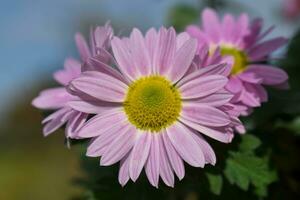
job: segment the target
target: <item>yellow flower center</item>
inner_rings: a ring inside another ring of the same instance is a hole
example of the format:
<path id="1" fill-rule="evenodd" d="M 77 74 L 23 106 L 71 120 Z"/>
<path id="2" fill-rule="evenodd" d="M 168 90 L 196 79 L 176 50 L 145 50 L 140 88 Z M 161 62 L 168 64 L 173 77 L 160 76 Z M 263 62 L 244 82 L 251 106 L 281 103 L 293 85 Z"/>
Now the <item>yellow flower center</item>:
<path id="1" fill-rule="evenodd" d="M 232 47 L 222 46 L 221 47 L 221 54 L 224 56 L 232 56 L 234 60 L 233 66 L 232 69 L 231 74 L 236 74 L 242 71 L 246 68 L 248 61 L 246 53 L 242 51 Z"/>
<path id="2" fill-rule="evenodd" d="M 124 105 L 124 109 L 129 121 L 139 129 L 154 132 L 158 132 L 174 123 L 179 116 L 181 109 L 182 105 L 180 94 L 177 88 L 168 80 L 161 76 L 150 76 L 141 78 L 132 83 L 129 87 Z"/>

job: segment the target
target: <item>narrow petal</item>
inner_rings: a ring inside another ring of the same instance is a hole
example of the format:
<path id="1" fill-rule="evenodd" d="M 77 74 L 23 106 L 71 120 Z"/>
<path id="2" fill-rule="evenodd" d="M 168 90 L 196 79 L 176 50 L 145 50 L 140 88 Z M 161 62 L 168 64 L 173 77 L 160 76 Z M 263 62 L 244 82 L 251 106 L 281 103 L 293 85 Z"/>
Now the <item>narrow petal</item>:
<path id="1" fill-rule="evenodd" d="M 92 139 L 87 149 L 87 151 L 86 155 L 90 157 L 98 157 L 103 155 L 103 154 L 109 146 L 114 140 L 114 139 L 118 137 L 121 132 L 123 132 L 126 127 L 128 127 L 128 123 L 126 122 L 122 122 L 116 124 L 102 133 L 98 136 Z"/>
<path id="2" fill-rule="evenodd" d="M 122 159 L 132 148 L 133 147 L 137 131 L 136 128 L 129 124 L 126 128 L 124 128 L 114 140 L 107 148 L 103 154 L 100 161 L 100 165 L 104 166 L 108 166 L 114 164 Z"/>
<path id="3" fill-rule="evenodd" d="M 284 70 L 278 68 L 265 65 L 250 65 L 247 70 L 247 72 L 251 72 L 255 74 L 258 77 L 262 79 L 262 84 L 269 85 L 277 85 L 285 82 L 288 80 L 288 76 Z"/>
<path id="4" fill-rule="evenodd" d="M 140 174 L 144 166 L 147 159 L 148 159 L 150 147 L 151 146 L 152 134 L 153 133 L 145 132 L 138 132 L 138 137 L 136 141 L 132 150 L 131 155 L 129 170 L 130 175 L 131 179 L 135 182 Z"/>
<path id="5" fill-rule="evenodd" d="M 149 157 L 146 163 L 145 170 L 147 176 L 149 181 L 154 187 L 158 187 L 159 177 L 160 159 L 159 154 L 160 156 L 159 141 L 159 137 L 157 134 L 153 134 L 151 144 L 149 155 Z"/>
<path id="6" fill-rule="evenodd" d="M 203 67 L 192 73 L 188 75 L 182 79 L 178 82 L 177 86 L 180 86 L 186 83 L 195 79 L 196 79 L 200 78 L 204 76 L 215 75 L 223 75 L 223 74 L 226 70 L 227 65 L 225 64 L 215 64 L 217 65 L 212 65 L 204 67 Z"/>
<path id="7" fill-rule="evenodd" d="M 209 34 L 212 41 L 217 42 L 219 41 L 220 37 L 220 23 L 217 14 L 214 10 L 207 8 L 202 13 L 202 22 L 204 30 Z"/>
<path id="8" fill-rule="evenodd" d="M 56 71 L 53 76 L 54 76 L 54 79 L 59 83 L 65 86 L 72 80 L 80 75 L 81 71 L 81 64 L 78 60 L 71 58 L 67 58 L 65 61 L 64 65 L 64 69 Z"/>
<path id="9" fill-rule="evenodd" d="M 183 104 L 183 106 L 181 114 L 182 117 L 189 120 L 203 125 L 215 127 L 225 126 L 229 124 L 230 122 L 229 116 L 222 111 L 214 107 L 203 104 L 191 102 L 187 102 Z"/>
<path id="10" fill-rule="evenodd" d="M 139 72 L 142 76 L 146 76 L 150 74 L 151 72 L 151 67 L 150 56 L 146 48 L 145 40 L 142 34 L 138 29 L 134 28 L 130 36 L 131 44 L 131 49 L 132 57 L 134 58 L 133 61 L 136 67 L 135 68 L 140 71 Z"/>
<path id="11" fill-rule="evenodd" d="M 241 80 L 234 76 L 231 76 L 229 79 L 229 80 L 226 86 L 226 89 L 231 92 L 235 94 L 241 92 L 241 91 L 243 87 Z"/>
<path id="12" fill-rule="evenodd" d="M 74 101 L 70 101 L 65 104 L 75 110 L 86 113 L 93 114 L 97 114 L 102 113 L 108 110 L 121 106 L 121 104 L 111 103 L 111 102 L 95 101 L 76 100 L 72 100 Z"/>
<path id="13" fill-rule="evenodd" d="M 181 92 L 182 98 L 183 99 L 190 99 L 204 97 L 204 96 L 212 94 L 217 91 L 224 88 L 225 85 L 227 84 L 228 80 L 226 77 L 218 75 L 210 75 L 212 76 L 207 76 L 196 79 L 195 79 L 184 84 L 179 88 Z"/>
<path id="14" fill-rule="evenodd" d="M 200 132 L 201 133 L 210 137 L 221 142 L 228 143 L 230 143 L 233 137 L 233 134 L 227 132 L 225 129 L 223 130 L 216 127 L 212 128 L 200 125 L 200 124 L 190 121 L 181 117 L 180 120 L 182 122 L 188 126 Z"/>
<path id="15" fill-rule="evenodd" d="M 200 148 L 195 141 L 191 135 L 191 131 L 182 124 L 179 122 L 166 129 L 167 134 L 172 144 L 178 153 L 186 162 L 192 166 L 197 167 L 204 167 L 205 162 L 203 153 L 202 152 Z"/>
<path id="16" fill-rule="evenodd" d="M 102 115 L 97 115 L 89 120 L 88 121 L 80 130 L 77 135 L 82 138 L 87 138 L 94 137 L 100 135 L 119 123 L 127 119 L 124 113 L 120 108 L 116 108 L 116 109 L 109 110 L 104 113 L 100 114 Z"/>
<path id="17" fill-rule="evenodd" d="M 41 92 L 39 96 L 35 98 L 32 102 L 32 105 L 38 108 L 43 109 L 56 109 L 64 107 L 68 101 L 69 101 L 75 98 L 73 96 L 68 93 L 64 87 L 60 87 L 58 88 L 54 88 L 45 90 Z"/>
<path id="18" fill-rule="evenodd" d="M 249 51 L 248 55 L 252 62 L 253 61 L 257 61 L 267 56 L 271 53 L 276 50 L 282 46 L 287 43 L 287 39 L 280 37 L 278 38 L 272 39 L 261 43 L 255 46 Z"/>
<path id="19" fill-rule="evenodd" d="M 169 160 L 172 167 L 177 176 L 178 176 L 179 180 L 182 180 L 185 174 L 185 170 L 183 161 L 182 159 L 173 146 L 166 132 L 165 131 L 162 135 L 164 143 L 165 148 L 168 155 Z"/>
<path id="20" fill-rule="evenodd" d="M 87 43 L 83 36 L 79 33 L 78 32 L 75 36 L 75 40 L 77 47 L 78 50 L 82 61 L 86 61 L 91 55 L 91 52 L 90 51 Z"/>
<path id="21" fill-rule="evenodd" d="M 78 139 L 77 132 L 83 125 L 86 121 L 88 116 L 88 114 L 83 113 L 75 111 L 72 117 L 71 116 L 67 124 L 66 129 L 66 136 L 67 138 L 71 138 Z"/>
<path id="22" fill-rule="evenodd" d="M 194 39 L 189 39 L 189 40 L 185 42 L 182 46 L 175 54 L 174 60 L 172 66 L 168 73 L 169 73 L 169 77 L 172 82 L 175 83 L 180 79 L 181 79 L 188 69 L 191 64 L 196 52 L 197 48 L 197 41 Z"/>
<path id="23" fill-rule="evenodd" d="M 160 167 L 159 172 L 161 177 L 165 184 L 171 187 L 174 187 L 174 174 L 170 165 L 167 153 L 164 145 L 162 136 L 160 134 L 159 136 L 159 149 L 160 155 L 159 153 L 160 162 L 159 160 Z"/>
<path id="24" fill-rule="evenodd" d="M 114 37 L 111 43 L 114 56 L 117 62 L 119 68 L 122 73 L 131 80 L 133 81 L 134 80 L 139 76 L 138 71 L 133 64 L 131 60 L 130 52 L 128 46 L 126 43 L 117 37 Z"/>
<path id="25" fill-rule="evenodd" d="M 207 105 L 216 107 L 221 106 L 227 103 L 233 98 L 233 94 L 232 94 L 225 90 L 220 90 L 215 93 L 211 94 L 211 95 L 200 98 L 193 100 L 193 101 L 198 103 L 205 104 Z"/>
<path id="26" fill-rule="evenodd" d="M 246 72 L 248 71 L 240 73 L 237 77 L 243 81 L 250 83 L 258 84 L 262 83 L 263 79 L 262 81 L 262 78 L 258 77 L 254 72 Z"/>
<path id="27" fill-rule="evenodd" d="M 45 125 L 43 129 L 43 134 L 45 137 L 52 133 L 62 126 L 62 125 L 66 123 L 69 118 L 68 117 L 72 115 L 72 111 L 71 111 L 68 109 L 63 109 L 55 112 L 46 118 L 48 120 L 44 120 L 46 124 Z"/>
<path id="28" fill-rule="evenodd" d="M 106 101 L 113 102 L 121 102 L 124 100 L 126 89 L 127 91 L 127 85 L 126 85 L 122 82 L 108 75 L 104 74 L 100 72 L 92 71 L 87 71 L 89 72 L 84 72 L 80 77 L 76 79 L 71 82 L 72 87 L 89 95 L 95 98 Z"/>
<path id="29" fill-rule="evenodd" d="M 204 155 L 206 164 L 207 163 L 211 163 L 209 164 L 215 165 L 216 161 L 216 156 L 212 148 L 202 136 L 195 132 L 194 131 L 194 135 L 193 133 L 192 135 L 194 139 L 198 144 L 202 150 L 202 151 Z"/>
<path id="30" fill-rule="evenodd" d="M 124 187 L 128 181 L 130 177 L 129 176 L 129 169 L 130 153 L 128 153 L 128 155 L 123 158 L 120 163 L 120 167 L 118 177 L 119 183 Z"/>

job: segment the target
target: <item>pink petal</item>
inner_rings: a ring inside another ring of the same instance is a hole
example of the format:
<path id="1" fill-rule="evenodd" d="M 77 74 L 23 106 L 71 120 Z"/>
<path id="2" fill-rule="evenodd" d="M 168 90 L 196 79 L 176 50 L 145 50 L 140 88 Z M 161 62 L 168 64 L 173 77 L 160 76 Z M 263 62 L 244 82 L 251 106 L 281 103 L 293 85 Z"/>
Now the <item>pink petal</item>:
<path id="1" fill-rule="evenodd" d="M 253 107 L 257 107 L 261 105 L 260 99 L 258 97 L 256 93 L 256 91 L 254 87 L 250 84 L 244 83 L 244 88 L 241 93 L 240 100 L 241 101 L 248 106 Z"/>
<path id="2" fill-rule="evenodd" d="M 276 50 L 282 46 L 287 43 L 287 39 L 281 37 L 277 37 L 279 38 L 272 39 L 261 43 L 255 46 L 249 51 L 248 55 L 252 62 L 253 61 L 257 61 L 267 56 L 271 53 Z"/>
<path id="3" fill-rule="evenodd" d="M 172 82 L 175 83 L 180 79 L 181 79 L 188 69 L 191 64 L 196 52 L 197 48 L 197 41 L 194 39 L 190 39 L 184 43 L 180 49 L 176 51 L 172 66 L 172 67 L 169 71 L 169 77 Z"/>
<path id="4" fill-rule="evenodd" d="M 128 181 L 130 177 L 129 176 L 129 165 L 130 157 L 130 153 L 127 153 L 129 154 L 125 156 L 120 162 L 120 167 L 118 177 L 119 183 L 124 187 Z"/>
<path id="5" fill-rule="evenodd" d="M 66 58 L 64 65 L 64 69 L 58 71 L 54 73 L 54 79 L 59 83 L 63 85 L 67 85 L 70 81 L 79 76 L 81 72 L 81 63 L 77 60 L 72 58 L 68 58 L 67 60 Z"/>
<path id="6" fill-rule="evenodd" d="M 243 87 L 242 83 L 237 77 L 233 76 L 232 75 L 229 79 L 229 80 L 226 86 L 226 89 L 231 92 L 235 94 L 240 92 L 241 91 Z"/>
<path id="7" fill-rule="evenodd" d="M 139 132 L 137 137 L 138 137 L 135 143 L 131 153 L 131 157 L 130 161 L 129 172 L 131 179 L 135 182 L 140 174 L 148 158 L 151 144 L 152 137 L 152 133 L 148 132 Z"/>
<path id="8" fill-rule="evenodd" d="M 207 105 L 216 107 L 221 106 L 229 102 L 233 97 L 233 95 L 227 91 L 225 90 L 220 90 L 215 93 L 211 94 L 211 95 L 196 99 L 194 101 L 198 103 L 205 104 Z"/>
<path id="9" fill-rule="evenodd" d="M 227 132 L 224 130 L 216 128 L 217 127 L 212 128 L 200 125 L 200 124 L 190 121 L 182 117 L 180 119 L 181 123 L 182 122 L 188 126 L 200 132 L 201 133 L 210 137 L 221 142 L 228 143 L 230 143 L 232 139 L 233 135 L 232 134 Z"/>
<path id="10" fill-rule="evenodd" d="M 176 151 L 171 142 L 165 131 L 162 135 L 164 143 L 165 148 L 168 155 L 169 160 L 172 167 L 177 176 L 178 176 L 179 180 L 182 180 L 185 174 L 184 164 L 183 161 L 179 155 Z"/>
<path id="11" fill-rule="evenodd" d="M 210 36 L 211 40 L 217 43 L 219 41 L 221 32 L 220 31 L 220 23 L 217 14 L 214 10 L 207 8 L 202 12 L 202 24 L 204 29 Z"/>
<path id="12" fill-rule="evenodd" d="M 86 113 L 93 114 L 97 114 L 102 113 L 105 111 L 121 106 L 120 104 L 110 103 L 111 102 L 95 101 L 76 100 L 72 100 L 74 101 L 69 101 L 66 105 L 74 109 L 75 110 Z"/>
<path id="13" fill-rule="evenodd" d="M 178 82 L 177 86 L 180 86 L 186 83 L 195 79 L 196 79 L 200 78 L 204 76 L 215 75 L 223 75 L 223 74 L 226 70 L 227 65 L 225 64 L 215 64 L 217 65 L 212 65 L 204 67 L 203 67 L 192 73 L 191 73 Z"/>
<path id="14" fill-rule="evenodd" d="M 188 99 L 204 97 L 204 96 L 212 94 L 217 91 L 224 88 L 224 87 L 227 83 L 228 79 L 226 77 L 218 75 L 212 75 L 210 76 L 200 77 L 197 79 L 195 79 L 184 84 L 179 88 L 181 92 L 182 98 L 183 99 Z"/>
<path id="15" fill-rule="evenodd" d="M 78 32 L 75 36 L 75 40 L 77 47 L 78 50 L 82 61 L 86 61 L 91 55 L 88 45 L 86 41 L 83 36 L 79 33 Z"/>
<path id="16" fill-rule="evenodd" d="M 76 79 L 71 82 L 72 87 L 89 95 L 95 98 L 106 101 L 113 102 L 121 102 L 123 101 L 125 97 L 125 93 L 127 89 L 127 85 L 111 76 L 104 74 L 100 72 L 92 71 L 88 71 L 83 73 L 80 77 Z"/>
<path id="17" fill-rule="evenodd" d="M 110 129 L 106 129 L 106 131 L 102 133 L 98 136 L 92 139 L 87 149 L 87 151 L 86 155 L 90 157 L 98 157 L 103 155 L 103 154 L 111 143 L 113 142 L 115 138 L 119 136 L 120 132 L 122 132 L 128 127 L 128 123 L 124 122 L 123 122 L 113 125 Z"/>
<path id="18" fill-rule="evenodd" d="M 229 124 L 230 120 L 227 114 L 216 108 L 204 104 L 196 103 L 188 103 L 183 103 L 183 107 L 181 112 L 181 116 L 186 119 L 193 122 L 208 126 L 216 127 L 225 126 Z"/>
<path id="19" fill-rule="evenodd" d="M 56 109 L 61 108 L 65 106 L 67 102 L 74 99 L 74 97 L 68 93 L 64 87 L 59 87 L 61 88 L 54 88 L 45 90 L 41 92 L 39 96 L 35 98 L 32 102 L 32 105 L 38 108 L 43 109 Z"/>
<path id="20" fill-rule="evenodd" d="M 176 49 L 176 34 L 175 29 L 171 28 L 167 30 L 163 27 L 159 30 L 158 37 L 158 38 L 153 56 L 153 62 L 154 72 L 155 72 L 161 75 L 164 75 L 168 73 L 171 67 L 172 61 L 174 57 Z"/>
<path id="21" fill-rule="evenodd" d="M 247 68 L 247 72 L 251 72 L 255 74 L 255 75 L 263 80 L 262 84 L 269 85 L 277 85 L 285 82 L 288 80 L 288 76 L 284 70 L 278 68 L 265 65 L 251 65 Z"/>
<path id="22" fill-rule="evenodd" d="M 108 166 L 113 164 L 121 160 L 132 148 L 133 147 L 137 131 L 136 128 L 129 124 L 126 128 L 124 128 L 114 140 L 106 149 L 102 156 L 100 161 L 100 165 L 104 166 Z"/>
<path id="23" fill-rule="evenodd" d="M 262 81 L 262 78 L 258 77 L 254 72 L 245 71 L 245 72 L 240 73 L 237 77 L 243 81 L 250 83 L 258 84 L 262 83 L 263 79 Z"/>
<path id="24" fill-rule="evenodd" d="M 111 43 L 114 56 L 117 62 L 119 68 L 122 73 L 131 80 L 133 81 L 139 76 L 138 71 L 133 64 L 132 59 L 129 52 L 130 52 L 128 46 L 125 42 L 123 39 L 123 41 L 117 37 L 114 37 Z"/>
<path id="25" fill-rule="evenodd" d="M 164 145 L 162 136 L 160 134 L 159 136 L 159 149 L 160 155 L 159 153 L 160 162 L 159 160 L 160 167 L 159 172 L 161 177 L 165 184 L 171 187 L 174 187 L 174 175 L 168 159 L 167 153 Z"/>
<path id="26" fill-rule="evenodd" d="M 200 147 L 201 148 L 205 158 L 205 162 L 210 164 L 215 165 L 216 161 L 216 156 L 212 148 L 202 136 L 197 133 L 196 133 L 192 134 L 192 135 L 194 139 Z"/>
<path id="27" fill-rule="evenodd" d="M 191 131 L 182 124 L 178 122 L 171 126 L 166 129 L 167 133 L 168 136 L 171 142 L 178 153 L 186 162 L 192 166 L 197 167 L 204 167 L 205 162 L 203 153 L 202 152 L 200 148 L 195 141 L 191 135 Z"/>
<path id="28" fill-rule="evenodd" d="M 151 72 L 151 64 L 150 57 L 146 48 L 146 45 L 145 40 L 142 34 L 138 29 L 134 28 L 130 36 L 131 44 L 131 50 L 133 61 L 136 67 L 135 68 L 140 71 L 139 72 L 142 76 L 146 76 L 150 74 Z"/>
<path id="29" fill-rule="evenodd" d="M 78 139 L 77 132 L 83 125 L 86 121 L 88 116 L 87 114 L 75 111 L 72 117 L 71 116 L 67 124 L 66 129 L 66 137 L 71 138 Z"/>
<path id="30" fill-rule="evenodd" d="M 97 136 L 109 130 L 109 129 L 127 119 L 127 118 L 121 108 L 117 108 L 115 109 L 109 110 L 105 112 L 100 115 L 97 115 L 86 122 L 86 124 L 82 127 L 78 133 L 78 136 L 82 138 L 88 138 Z"/>
<path id="31" fill-rule="evenodd" d="M 149 181 L 153 186 L 158 187 L 159 177 L 160 159 L 159 139 L 159 135 L 157 134 L 153 134 L 152 139 L 151 145 L 149 153 L 149 157 L 146 163 L 145 170 L 147 176 Z"/>

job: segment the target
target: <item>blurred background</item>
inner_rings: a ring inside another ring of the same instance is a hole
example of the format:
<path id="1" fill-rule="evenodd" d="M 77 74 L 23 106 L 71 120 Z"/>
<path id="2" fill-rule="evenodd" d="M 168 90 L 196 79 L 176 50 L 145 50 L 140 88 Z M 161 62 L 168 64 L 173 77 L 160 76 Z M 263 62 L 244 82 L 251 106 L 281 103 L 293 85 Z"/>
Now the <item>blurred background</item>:
<path id="1" fill-rule="evenodd" d="M 76 146 L 70 150 L 64 146 L 64 136 L 62 131 L 53 134 L 46 139 L 42 137 L 42 127 L 40 123 L 43 117 L 42 113 L 31 106 L 31 101 L 41 89 L 55 86 L 51 76 L 54 71 L 62 67 L 65 58 L 69 56 L 78 57 L 74 41 L 74 34 L 78 31 L 86 35 L 90 26 L 101 25 L 110 20 L 117 33 L 127 34 L 132 27 L 138 27 L 144 31 L 152 26 L 173 25 L 180 31 L 186 24 L 197 22 L 201 10 L 207 6 L 216 8 L 222 13 L 229 11 L 236 14 L 247 12 L 253 17 L 258 16 L 263 17 L 267 26 L 276 25 L 276 29 L 269 37 L 281 35 L 293 39 L 299 43 L 282 50 L 277 53 L 280 58 L 287 52 L 290 59 L 282 62 L 292 74 L 294 90 L 299 92 L 299 78 L 300 65 L 297 57 L 300 53 L 299 31 L 300 27 L 300 0 L 253 0 L 249 1 L 239 0 L 224 1 L 216 0 L 128 0 L 121 1 L 111 0 L 2 0 L 0 8 L 0 56 L 1 60 L 0 75 L 0 200 L 65 200 L 82 193 L 83 189 L 71 183 L 74 177 L 85 177 L 85 172 L 80 169 L 79 155 L 80 148 Z M 300 111 L 299 96 L 293 97 L 294 107 L 281 107 L 285 113 Z M 298 38 L 295 37 L 298 29 Z M 299 69 L 295 69 L 296 63 Z M 295 152 L 299 152 L 298 146 Z M 296 185 L 296 190 L 300 187 Z"/>

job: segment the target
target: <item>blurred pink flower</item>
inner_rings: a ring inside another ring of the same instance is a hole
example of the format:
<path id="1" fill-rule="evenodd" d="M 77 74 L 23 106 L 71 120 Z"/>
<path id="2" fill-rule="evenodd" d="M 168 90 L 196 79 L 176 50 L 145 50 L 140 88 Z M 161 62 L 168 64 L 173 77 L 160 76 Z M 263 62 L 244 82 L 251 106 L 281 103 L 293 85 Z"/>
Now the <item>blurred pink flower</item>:
<path id="1" fill-rule="evenodd" d="M 282 9 L 284 16 L 285 16 L 290 19 L 294 19 L 300 16 L 300 0 L 283 0 L 283 5 Z"/>
<path id="2" fill-rule="evenodd" d="M 90 48 L 81 34 L 77 33 L 75 37 L 77 47 L 81 57 L 82 62 L 72 58 L 67 58 L 64 64 L 64 69 L 58 71 L 54 73 L 54 79 L 63 86 L 60 87 L 43 90 L 32 102 L 32 105 L 40 109 L 49 110 L 54 110 L 54 112 L 43 120 L 44 127 L 43 132 L 45 136 L 49 135 L 66 123 L 66 129 L 65 133 L 67 138 L 77 138 L 76 131 L 78 131 L 86 120 L 88 116 L 87 113 L 72 109 L 68 104 L 71 101 L 81 101 L 80 97 L 72 95 L 67 91 L 65 86 L 69 85 L 69 82 L 80 75 L 82 70 L 95 70 L 87 63 L 91 62 L 90 59 L 93 56 L 104 62 L 109 62 L 109 58 L 102 52 L 110 47 L 110 41 L 113 35 L 110 25 L 108 23 L 103 27 L 99 27 L 91 30 L 90 41 Z"/>
<path id="3" fill-rule="evenodd" d="M 211 55 L 215 51 L 220 51 L 224 57 L 231 57 L 233 61 L 228 83 L 226 89 L 233 93 L 234 97 L 230 102 L 240 106 L 247 106 L 249 111 L 242 114 L 247 115 L 251 109 L 251 108 L 260 106 L 262 102 L 266 102 L 268 98 L 267 92 L 264 86 L 272 86 L 276 88 L 288 88 L 288 75 L 282 70 L 269 64 L 264 63 L 269 57 L 271 53 L 287 43 L 287 39 L 280 37 L 264 41 L 261 40 L 272 31 L 273 27 L 269 28 L 264 32 L 262 32 L 262 19 L 256 19 L 250 23 L 249 20 L 248 15 L 244 14 L 240 15 L 236 21 L 231 14 L 226 14 L 221 22 L 215 11 L 211 9 L 205 9 L 202 14 L 202 28 L 194 25 L 187 27 L 187 32 L 192 36 L 198 39 L 199 47 L 204 46 L 208 46 Z"/>
<path id="4" fill-rule="evenodd" d="M 113 69 L 109 72 L 90 71 L 84 72 L 77 78 L 71 81 L 69 88 L 74 94 L 78 93 L 89 98 L 96 98 L 101 105 L 92 107 L 87 105 L 88 101 L 83 101 L 71 104 L 74 109 L 99 113 L 85 123 L 78 133 L 79 138 L 92 138 L 87 151 L 87 156 L 97 157 L 101 156 L 100 165 L 106 166 L 114 164 L 120 161 L 119 181 L 123 186 L 130 180 L 136 181 L 144 167 L 149 181 L 153 186 L 158 187 L 159 177 L 169 186 L 174 187 L 174 171 L 180 180 L 185 176 L 184 161 L 195 167 L 203 167 L 208 163 L 214 165 L 216 161 L 215 153 L 202 135 L 205 135 L 219 141 L 227 143 L 233 139 L 233 128 L 242 124 L 237 117 L 229 111 L 233 109 L 228 103 L 233 95 L 223 89 L 228 80 L 222 73 L 226 68 L 226 64 L 219 63 L 201 68 L 192 63 L 197 50 L 197 41 L 184 32 L 178 36 L 173 28 L 161 28 L 158 32 L 151 28 L 144 37 L 138 29 L 134 29 L 128 38 L 122 38 L 114 37 L 112 41 L 112 50 L 117 69 Z"/>

